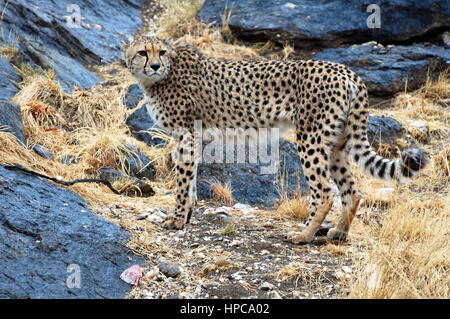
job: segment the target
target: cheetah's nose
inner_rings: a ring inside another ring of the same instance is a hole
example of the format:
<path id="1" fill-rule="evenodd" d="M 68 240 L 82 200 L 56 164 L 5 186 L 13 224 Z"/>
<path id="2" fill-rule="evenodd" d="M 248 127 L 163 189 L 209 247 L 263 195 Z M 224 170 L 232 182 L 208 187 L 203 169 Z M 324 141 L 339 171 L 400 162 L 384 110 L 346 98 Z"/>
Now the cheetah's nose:
<path id="1" fill-rule="evenodd" d="M 160 64 L 156 63 L 153 64 L 152 63 L 150 67 L 155 71 L 156 71 L 160 68 Z"/>

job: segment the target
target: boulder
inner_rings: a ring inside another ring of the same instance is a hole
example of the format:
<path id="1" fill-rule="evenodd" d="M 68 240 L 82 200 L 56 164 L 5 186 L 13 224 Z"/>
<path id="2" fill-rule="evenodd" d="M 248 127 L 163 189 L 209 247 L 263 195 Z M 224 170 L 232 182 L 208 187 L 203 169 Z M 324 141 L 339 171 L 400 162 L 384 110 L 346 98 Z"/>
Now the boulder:
<path id="1" fill-rule="evenodd" d="M 126 123 L 129 127 L 136 138 L 145 142 L 151 146 L 155 146 L 162 147 L 166 145 L 166 141 L 156 136 L 152 133 L 152 129 L 161 130 L 162 132 L 166 132 L 164 130 L 157 126 L 147 110 L 146 103 L 143 106 L 132 113 L 127 119 Z"/>
<path id="2" fill-rule="evenodd" d="M 272 207 L 280 198 L 281 181 L 283 182 L 285 190 L 289 196 L 293 196 L 298 189 L 303 195 L 309 191 L 308 186 L 302 170 L 300 158 L 294 144 L 290 143 L 283 139 L 279 139 L 279 161 L 275 162 L 275 170 L 263 170 L 269 167 L 267 160 L 262 161 L 259 155 L 256 163 L 249 163 L 249 153 L 251 149 L 247 144 L 245 148 L 245 156 L 246 162 L 242 163 L 223 163 L 225 162 L 212 163 L 212 160 L 204 149 L 202 163 L 199 164 L 197 182 L 197 194 L 199 199 L 211 199 L 212 191 L 210 181 L 218 181 L 224 184 L 230 181 L 233 197 L 237 202 L 253 205 L 259 205 L 267 207 Z M 224 144 L 223 149 L 223 158 L 226 159 L 226 147 Z M 271 148 L 269 144 L 267 154 L 271 155 Z M 235 146 L 235 157 L 237 153 L 237 149 Z"/>
<path id="3" fill-rule="evenodd" d="M 23 143 L 25 143 L 25 137 L 20 106 L 17 104 L 10 101 L 11 98 L 15 96 L 18 91 L 18 89 L 15 83 L 20 83 L 22 79 L 16 70 L 11 66 L 9 61 L 4 57 L 0 55 L 0 130 L 12 133 Z"/>
<path id="4" fill-rule="evenodd" d="M 402 137 L 403 131 L 403 127 L 399 122 L 392 118 L 388 117 L 384 117 L 374 116 L 369 114 L 368 124 L 367 129 L 367 135 L 369 143 L 376 149 L 377 149 L 380 143 L 387 144 L 395 144 L 396 140 Z"/>
<path id="5" fill-rule="evenodd" d="M 406 82 L 409 90 L 414 90 L 420 87 L 425 83 L 428 73 L 433 77 L 450 66 L 450 50 L 434 45 L 417 44 L 409 46 L 398 46 L 390 45 L 386 47 L 372 42 L 361 45 L 356 45 L 346 48 L 331 48 L 323 50 L 315 55 L 315 59 L 342 63 L 346 65 L 361 76 L 365 82 L 370 93 L 379 96 L 388 96 L 405 90 Z"/>
<path id="6" fill-rule="evenodd" d="M 291 0 L 287 1 L 255 0 L 205 0 L 204 4 L 197 16 L 205 23 L 216 21 L 220 24 L 226 8 L 231 9 L 231 16 L 229 20 L 229 28 L 235 36 L 244 40 L 259 41 L 271 40 L 277 42 L 286 42 L 293 43 L 299 48 L 318 47 L 336 47 L 344 43 L 364 43 L 372 40 L 384 43 L 407 41 L 421 37 L 426 38 L 450 27 L 450 7 L 446 1 L 438 0 L 383 0 L 374 2 L 354 0 Z M 379 7 L 380 29 L 373 18 L 377 11 L 368 6 L 374 3 Z"/>
<path id="7" fill-rule="evenodd" d="M 124 102 L 125 106 L 129 109 L 132 109 L 138 106 L 139 102 L 144 99 L 144 93 L 142 89 L 139 84 L 135 83 L 128 87 L 127 91 L 124 98 Z"/>
<path id="8" fill-rule="evenodd" d="M 151 162 L 151 160 L 137 150 L 130 148 L 130 153 L 124 154 L 125 158 L 124 159 L 125 170 L 129 176 L 134 176 L 140 178 L 146 178 L 149 180 L 153 180 L 156 174 L 156 170 Z"/>
<path id="9" fill-rule="evenodd" d="M 25 137 L 24 130 L 20 108 L 21 107 L 17 104 L 9 101 L 5 101 L 0 99 L 0 130 L 12 133 L 16 136 L 18 140 L 25 144 Z"/>
<path id="10" fill-rule="evenodd" d="M 16 83 L 21 83 L 22 79 L 19 73 L 13 68 L 8 60 L 4 57 L 0 55 L 0 100 L 7 101 L 14 97 L 17 94 L 18 90 Z"/>
<path id="11" fill-rule="evenodd" d="M 130 128 L 135 137 L 147 143 L 148 145 L 162 147 L 166 145 L 166 141 L 158 137 L 154 136 L 152 129 L 167 133 L 165 130 L 156 125 L 154 121 L 147 110 L 146 103 L 143 106 L 133 112 L 127 119 L 126 123 Z M 138 106 L 139 102 L 145 98 L 144 93 L 139 84 L 136 83 L 129 86 L 124 99 L 124 104 L 128 109 L 132 109 Z"/>
<path id="12" fill-rule="evenodd" d="M 23 62 L 28 63 L 33 67 L 52 68 L 57 72 L 59 81 L 66 91 L 70 91 L 75 87 L 88 88 L 103 80 L 88 69 L 87 66 L 110 63 L 123 56 L 119 41 L 124 39 L 121 33 L 130 36 L 136 33 L 139 27 L 142 27 L 140 15 L 141 4 L 140 0 L 106 0 L 100 1 L 80 0 L 75 2 L 71 0 L 53 1 L 49 4 L 47 0 L 15 0 L 7 3 L 2 20 L 3 33 L 8 34 L 13 34 L 17 40 L 16 45 L 23 56 Z"/>
<path id="13" fill-rule="evenodd" d="M 90 210 L 87 202 L 69 189 L 59 187 L 39 178 L 17 171 L 9 170 L 0 165 L 0 298 L 123 298 L 131 291 L 131 286 L 120 280 L 121 273 L 134 264 L 147 265 L 143 258 L 134 254 L 123 246 L 129 241 L 129 234 L 117 225 L 100 217 Z"/>

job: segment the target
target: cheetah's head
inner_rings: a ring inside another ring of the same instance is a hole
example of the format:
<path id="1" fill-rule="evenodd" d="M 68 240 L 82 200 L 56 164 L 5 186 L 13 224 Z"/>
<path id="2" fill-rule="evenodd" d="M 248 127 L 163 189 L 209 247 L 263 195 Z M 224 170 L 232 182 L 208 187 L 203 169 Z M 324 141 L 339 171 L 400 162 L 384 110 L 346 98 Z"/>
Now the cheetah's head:
<path id="1" fill-rule="evenodd" d="M 144 86 L 150 86 L 166 78 L 170 71 L 170 66 L 172 58 L 174 54 L 173 50 L 169 41 L 164 40 L 154 37 L 139 37 L 131 42 L 129 45 L 124 45 L 125 52 L 126 64 L 133 76 Z"/>

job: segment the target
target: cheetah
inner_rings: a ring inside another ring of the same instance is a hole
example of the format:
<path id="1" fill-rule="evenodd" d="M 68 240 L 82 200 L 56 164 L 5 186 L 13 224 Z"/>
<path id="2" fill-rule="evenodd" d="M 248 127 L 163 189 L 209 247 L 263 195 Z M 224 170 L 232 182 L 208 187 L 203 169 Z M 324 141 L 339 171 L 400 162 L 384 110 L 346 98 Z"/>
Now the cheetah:
<path id="1" fill-rule="evenodd" d="M 177 154 L 194 156 L 194 121 L 201 120 L 207 127 L 270 128 L 289 122 L 296 130 L 296 145 L 311 195 L 311 211 L 304 230 L 289 232 L 284 239 L 295 244 L 304 244 L 311 241 L 333 204 L 331 180 L 337 185 L 342 200 L 342 212 L 336 226 L 328 231 L 327 239 L 345 241 L 361 199 L 352 174 L 349 159 L 354 160 L 362 170 L 375 177 L 387 181 L 405 183 L 417 174 L 426 165 L 427 155 L 421 149 L 412 147 L 404 150 L 400 158 L 395 160 L 385 159 L 372 150 L 367 137 L 368 113 L 368 94 L 365 84 L 357 74 L 342 64 L 316 60 L 283 61 L 265 60 L 249 60 L 233 61 L 208 57 L 202 54 L 197 47 L 186 44 L 174 44 L 167 40 L 145 36 L 134 39 L 129 45 L 123 44 L 127 67 L 143 88 L 147 99 L 147 109 L 157 124 L 172 133 L 177 143 Z M 180 157 L 175 160 L 176 174 L 176 207 L 163 226 L 168 229 L 182 229 L 189 221 L 196 202 L 196 188 L 197 160 L 184 160 Z"/>

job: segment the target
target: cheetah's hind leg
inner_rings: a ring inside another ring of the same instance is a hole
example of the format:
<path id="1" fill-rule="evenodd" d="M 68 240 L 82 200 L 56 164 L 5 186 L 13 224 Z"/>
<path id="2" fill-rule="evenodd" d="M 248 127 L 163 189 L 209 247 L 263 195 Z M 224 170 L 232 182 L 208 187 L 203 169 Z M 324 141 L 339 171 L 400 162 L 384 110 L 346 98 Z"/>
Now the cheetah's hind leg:
<path id="1" fill-rule="evenodd" d="M 357 211 L 361 197 L 357 192 L 353 175 L 348 157 L 348 153 L 346 150 L 347 139 L 342 139 L 340 143 L 335 147 L 331 155 L 330 162 L 330 169 L 331 175 L 335 183 L 339 190 L 342 204 L 342 211 L 337 226 L 328 231 L 327 238 L 330 241 L 338 240 L 339 241 L 346 241 L 351 223 Z"/>
<path id="2" fill-rule="evenodd" d="M 295 232 L 291 232 L 284 237 L 286 241 L 296 244 L 302 244 L 309 243 L 313 238 L 315 234 L 333 205 L 332 193 L 330 185 L 329 156 L 329 151 L 327 147 L 316 143 L 318 138 L 317 136 L 305 135 L 302 138 L 297 140 L 297 148 L 302 160 L 302 167 L 309 186 L 312 198 L 311 207 L 311 213 L 306 223 L 306 226 L 301 233 Z"/>

